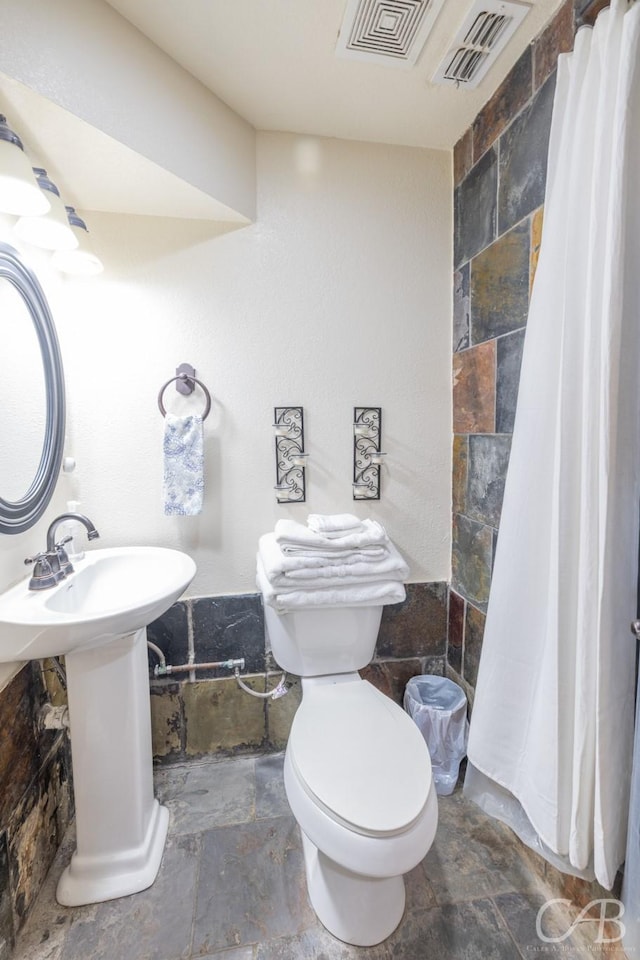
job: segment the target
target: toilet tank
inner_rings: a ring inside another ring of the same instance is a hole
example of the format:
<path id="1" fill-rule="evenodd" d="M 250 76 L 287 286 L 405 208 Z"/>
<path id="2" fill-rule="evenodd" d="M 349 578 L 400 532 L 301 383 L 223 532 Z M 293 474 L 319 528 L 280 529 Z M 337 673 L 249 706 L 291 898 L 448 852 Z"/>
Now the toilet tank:
<path id="1" fill-rule="evenodd" d="M 267 640 L 277 664 L 286 671 L 302 677 L 309 677 L 353 672 L 361 669 L 369 663 L 373 657 L 383 609 L 382 605 L 374 606 L 323 608 L 307 608 L 280 614 L 264 602 L 264 610 Z"/>

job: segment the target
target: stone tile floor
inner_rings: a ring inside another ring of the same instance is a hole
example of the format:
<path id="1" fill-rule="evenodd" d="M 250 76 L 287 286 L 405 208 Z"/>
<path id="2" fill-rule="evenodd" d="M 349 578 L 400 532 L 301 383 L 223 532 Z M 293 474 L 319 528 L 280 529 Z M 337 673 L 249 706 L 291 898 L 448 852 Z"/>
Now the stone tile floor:
<path id="1" fill-rule="evenodd" d="M 504 826 L 487 818 L 458 791 L 439 800 L 440 821 L 436 840 L 426 859 L 407 877 L 407 908 L 401 925 L 388 940 L 375 948 L 355 948 L 337 941 L 319 924 L 307 898 L 300 834 L 287 805 L 282 782 L 282 754 L 175 765 L 156 771 L 157 795 L 171 810 L 170 834 L 159 874 L 152 888 L 134 896 L 79 908 L 62 908 L 54 900 L 55 885 L 74 848 L 72 833 L 64 841 L 32 913 L 17 942 L 13 960 L 184 960 L 207 957 L 223 960 L 423 960 L 534 960 L 540 956 L 565 960 L 594 955 L 594 950 L 583 951 L 569 938 L 551 945 L 538 939 L 535 922 L 538 909 L 550 896 L 531 872 L 516 839 Z"/>

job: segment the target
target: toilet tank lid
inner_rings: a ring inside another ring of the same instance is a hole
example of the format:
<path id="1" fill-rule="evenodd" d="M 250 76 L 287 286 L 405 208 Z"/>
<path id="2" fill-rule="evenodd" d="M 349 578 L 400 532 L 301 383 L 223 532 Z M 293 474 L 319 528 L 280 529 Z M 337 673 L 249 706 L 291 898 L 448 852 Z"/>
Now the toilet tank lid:
<path id="1" fill-rule="evenodd" d="M 410 826 L 422 812 L 432 784 L 431 762 L 425 741 L 416 724 L 399 706 L 363 679 L 346 683 L 318 685 L 307 689 L 293 722 L 289 742 L 292 762 L 304 786 L 327 812 L 357 831 L 370 835 L 394 834 Z"/>

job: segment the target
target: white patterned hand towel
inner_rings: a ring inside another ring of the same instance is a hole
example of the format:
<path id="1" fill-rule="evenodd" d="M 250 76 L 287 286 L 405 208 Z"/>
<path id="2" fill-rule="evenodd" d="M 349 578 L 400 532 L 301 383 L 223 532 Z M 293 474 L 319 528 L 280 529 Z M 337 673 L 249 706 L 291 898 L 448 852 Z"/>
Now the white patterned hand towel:
<path id="1" fill-rule="evenodd" d="M 164 458 L 164 515 L 193 516 L 202 513 L 204 485 L 203 426 L 202 417 L 198 415 L 178 416 L 166 413 L 163 448 Z"/>

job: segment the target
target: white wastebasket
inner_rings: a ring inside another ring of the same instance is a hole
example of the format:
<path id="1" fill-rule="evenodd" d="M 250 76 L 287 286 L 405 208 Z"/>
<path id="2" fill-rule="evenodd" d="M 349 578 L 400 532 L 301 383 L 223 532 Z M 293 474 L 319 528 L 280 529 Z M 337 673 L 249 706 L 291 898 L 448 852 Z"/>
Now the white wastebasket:
<path id="1" fill-rule="evenodd" d="M 430 675 L 412 677 L 406 685 L 404 697 L 404 709 L 414 720 L 425 738 L 431 758 L 434 783 L 438 795 L 447 795 L 453 792 L 458 778 L 460 764 L 466 753 L 468 735 L 467 700 L 463 689 L 448 678 Z"/>

